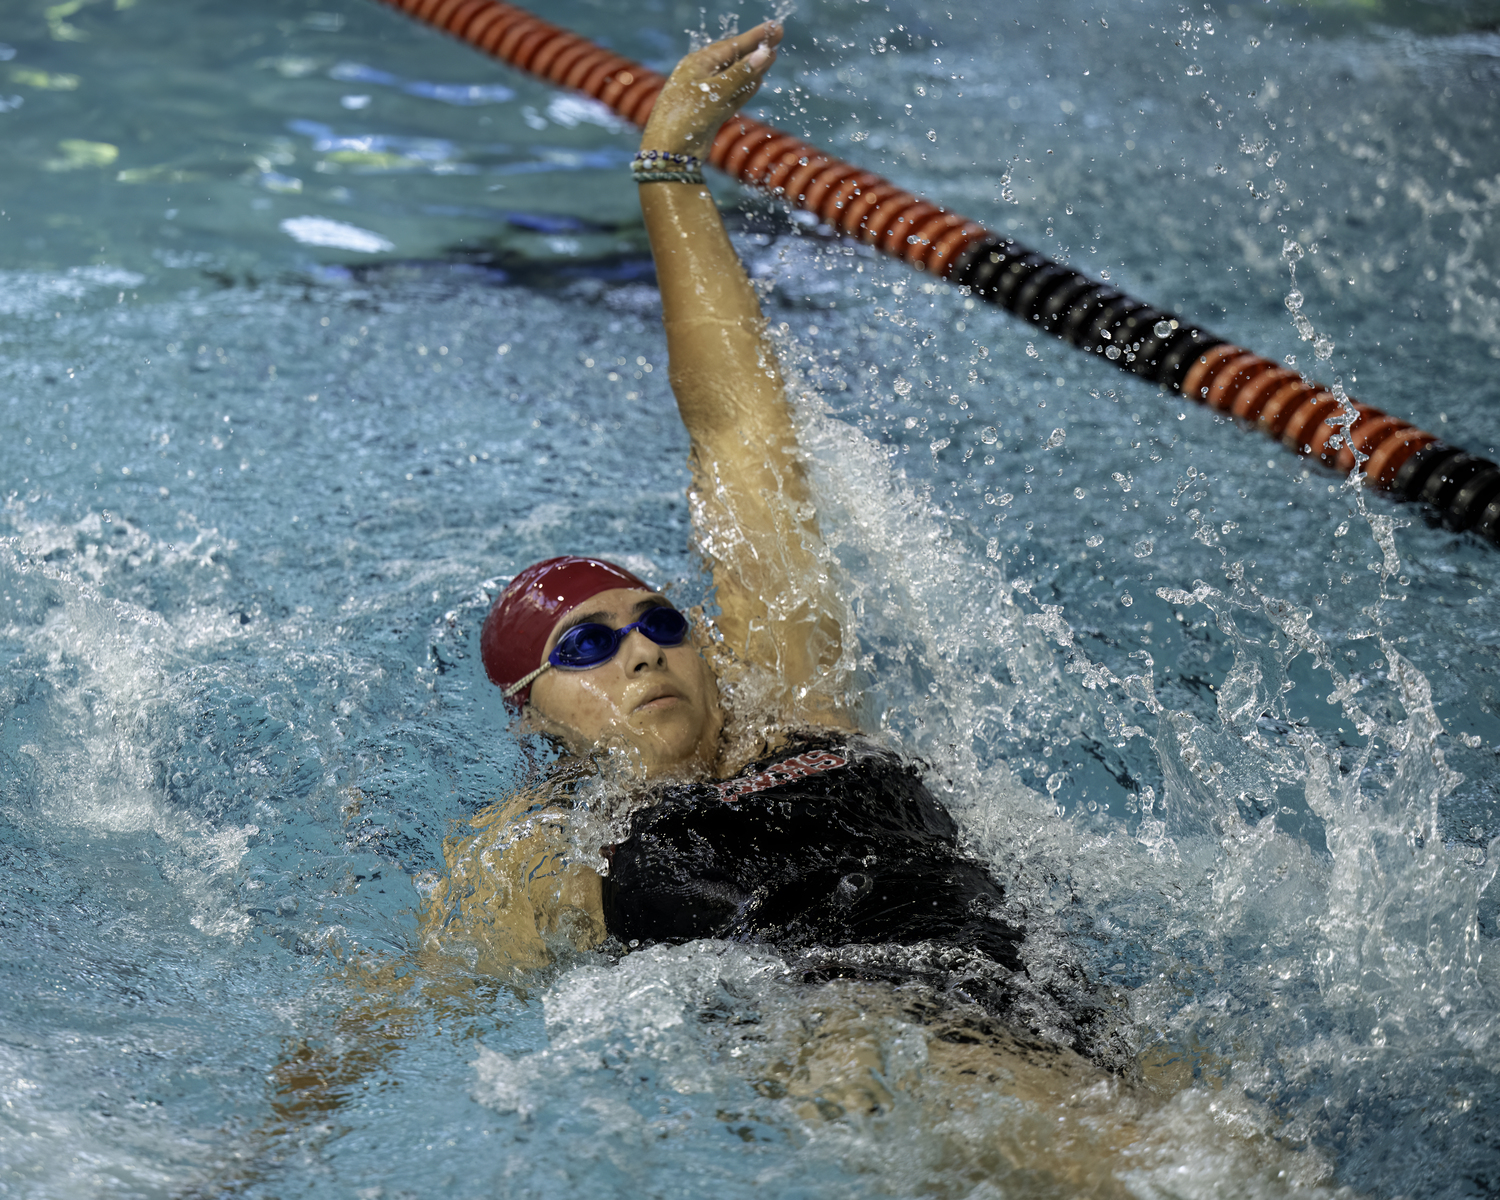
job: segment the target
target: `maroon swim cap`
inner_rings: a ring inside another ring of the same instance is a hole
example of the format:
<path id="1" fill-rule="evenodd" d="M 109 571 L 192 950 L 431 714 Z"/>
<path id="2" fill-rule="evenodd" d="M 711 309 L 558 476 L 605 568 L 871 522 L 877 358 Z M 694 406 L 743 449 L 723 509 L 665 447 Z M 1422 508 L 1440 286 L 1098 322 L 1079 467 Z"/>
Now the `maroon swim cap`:
<path id="1" fill-rule="evenodd" d="M 649 585 L 624 568 L 604 560 L 566 555 L 534 564 L 521 571 L 497 598 L 485 620 L 481 634 L 481 656 L 490 681 L 507 689 L 542 665 L 545 645 L 554 625 L 563 614 L 600 592 L 621 588 L 652 590 Z M 519 707 L 528 702 L 530 686 L 508 699 Z"/>

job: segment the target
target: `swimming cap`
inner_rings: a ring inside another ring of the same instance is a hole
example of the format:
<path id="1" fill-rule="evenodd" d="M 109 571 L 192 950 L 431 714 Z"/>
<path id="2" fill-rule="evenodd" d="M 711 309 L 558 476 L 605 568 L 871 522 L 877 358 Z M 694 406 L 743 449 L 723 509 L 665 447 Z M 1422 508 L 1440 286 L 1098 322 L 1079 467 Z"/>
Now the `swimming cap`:
<path id="1" fill-rule="evenodd" d="M 490 681 L 507 689 L 541 665 L 546 642 L 554 625 L 564 613 L 603 591 L 621 588 L 652 590 L 648 584 L 618 565 L 588 557 L 562 556 L 534 564 L 517 574 L 496 600 L 486 618 L 481 633 L 481 656 Z M 530 686 L 508 699 L 519 707 L 528 703 Z"/>

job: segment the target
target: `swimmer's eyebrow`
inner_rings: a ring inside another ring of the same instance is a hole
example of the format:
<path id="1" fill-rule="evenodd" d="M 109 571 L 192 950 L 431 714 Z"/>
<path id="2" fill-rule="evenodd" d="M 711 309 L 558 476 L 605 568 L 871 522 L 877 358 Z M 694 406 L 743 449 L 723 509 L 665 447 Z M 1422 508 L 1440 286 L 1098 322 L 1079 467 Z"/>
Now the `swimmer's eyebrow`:
<path id="1" fill-rule="evenodd" d="M 554 640 L 559 639 L 570 629 L 580 624 L 595 623 L 604 623 L 609 614 L 601 611 L 596 611 L 576 615 L 567 620 L 557 631 Z"/>
<path id="2" fill-rule="evenodd" d="M 557 631 L 556 638 L 560 639 L 568 630 L 578 625 L 590 623 L 607 623 L 608 613 L 601 610 L 587 613 L 577 614 L 572 617 Z M 645 598 L 633 606 L 630 615 L 638 617 L 650 609 L 657 607 L 671 607 L 670 603 L 661 594 L 654 594 Z"/>

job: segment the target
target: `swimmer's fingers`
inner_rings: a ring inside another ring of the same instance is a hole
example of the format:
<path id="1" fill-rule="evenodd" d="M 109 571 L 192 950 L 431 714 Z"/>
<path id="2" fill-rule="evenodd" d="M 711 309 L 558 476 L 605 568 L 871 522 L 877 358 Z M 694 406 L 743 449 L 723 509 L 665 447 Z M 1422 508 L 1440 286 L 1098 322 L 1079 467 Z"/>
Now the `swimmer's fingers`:
<path id="1" fill-rule="evenodd" d="M 722 124 L 747 103 L 757 92 L 764 75 L 774 60 L 775 51 L 762 47 L 721 71 L 691 85 L 685 106 L 691 108 L 695 134 L 707 134 L 710 140 Z"/>
<path id="2" fill-rule="evenodd" d="M 767 48 L 773 51 L 784 37 L 784 27 L 776 21 L 766 21 L 750 30 L 712 44 L 686 57 L 681 64 L 705 76 L 719 73 L 753 55 L 760 49 Z"/>
<path id="3" fill-rule="evenodd" d="M 700 90 L 706 87 L 737 108 L 749 100 L 757 91 L 764 76 L 775 61 L 776 51 L 773 44 L 763 41 L 755 46 L 749 53 L 722 68 L 709 78 L 698 83 Z"/>
<path id="4" fill-rule="evenodd" d="M 767 23 L 743 34 L 714 44 L 683 58 L 655 103 L 642 143 L 643 149 L 704 151 L 723 122 L 755 95 L 762 78 L 775 59 L 775 44 L 781 40 L 781 27 Z"/>

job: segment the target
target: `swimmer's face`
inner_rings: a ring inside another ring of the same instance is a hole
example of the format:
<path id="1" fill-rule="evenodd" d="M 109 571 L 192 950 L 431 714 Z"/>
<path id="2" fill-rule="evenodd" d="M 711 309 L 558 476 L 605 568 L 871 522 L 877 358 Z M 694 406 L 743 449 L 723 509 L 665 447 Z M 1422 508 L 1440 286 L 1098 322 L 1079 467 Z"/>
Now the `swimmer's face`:
<path id="1" fill-rule="evenodd" d="M 715 676 L 691 635 L 679 646 L 658 646 L 637 629 L 627 634 L 614 658 L 594 668 L 573 670 L 551 667 L 534 681 L 526 713 L 528 724 L 563 741 L 577 755 L 619 740 L 637 751 L 649 775 L 710 768 L 716 759 L 723 719 Z M 658 593 L 622 588 L 601 592 L 563 615 L 550 632 L 542 657 L 550 654 L 558 639 L 573 625 L 596 622 L 618 630 L 637 621 L 650 608 L 668 604 Z"/>

